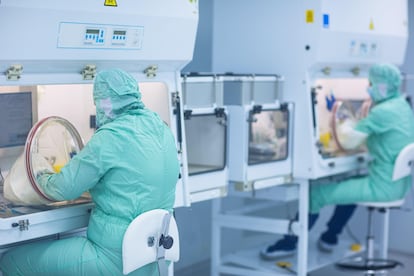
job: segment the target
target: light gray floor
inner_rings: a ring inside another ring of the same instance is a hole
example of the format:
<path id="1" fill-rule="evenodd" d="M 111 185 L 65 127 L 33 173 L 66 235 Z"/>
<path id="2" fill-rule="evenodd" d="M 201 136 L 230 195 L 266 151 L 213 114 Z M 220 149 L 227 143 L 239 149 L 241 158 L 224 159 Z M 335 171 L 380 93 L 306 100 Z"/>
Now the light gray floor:
<path id="1" fill-rule="evenodd" d="M 389 271 L 387 275 L 392 276 L 414 276 L 414 256 L 396 252 L 389 252 L 389 258 L 397 260 L 403 263 L 405 267 L 402 267 Z M 177 271 L 173 274 L 176 276 L 195 276 L 193 275 L 202 276 L 210 276 L 210 262 L 203 262 L 187 268 Z M 331 265 L 312 272 L 307 275 L 312 276 L 351 276 L 364 275 L 362 272 L 346 271 L 338 269 L 335 265 Z"/>
<path id="2" fill-rule="evenodd" d="M 393 276 L 414 276 L 414 256 L 400 253 L 396 252 L 389 252 L 389 258 L 400 262 L 404 264 L 404 266 L 395 269 L 388 272 L 388 275 Z M 309 274 L 309 276 L 329 276 L 333 275 L 337 276 L 341 276 L 364 275 L 360 272 L 355 272 L 345 271 L 338 269 L 335 265 L 330 265 L 330 266 L 320 269 Z"/>

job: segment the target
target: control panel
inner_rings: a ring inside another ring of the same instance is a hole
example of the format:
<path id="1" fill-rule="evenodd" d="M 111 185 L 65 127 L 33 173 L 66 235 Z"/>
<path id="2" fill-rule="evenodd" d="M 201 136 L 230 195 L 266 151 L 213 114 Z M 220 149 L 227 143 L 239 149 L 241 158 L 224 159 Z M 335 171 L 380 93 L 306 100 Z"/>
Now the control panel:
<path id="1" fill-rule="evenodd" d="M 92 48 L 115 49 L 136 49 L 138 50 L 142 48 L 144 36 L 144 26 L 107 25 L 94 25 L 82 23 L 62 22 L 60 24 L 58 40 L 58 48 Z"/>
<path id="2" fill-rule="evenodd" d="M 349 48 L 351 56 L 360 57 L 377 57 L 379 52 L 379 46 L 380 46 L 378 42 L 371 41 L 363 41 L 353 40 L 350 42 L 350 46 Z"/>

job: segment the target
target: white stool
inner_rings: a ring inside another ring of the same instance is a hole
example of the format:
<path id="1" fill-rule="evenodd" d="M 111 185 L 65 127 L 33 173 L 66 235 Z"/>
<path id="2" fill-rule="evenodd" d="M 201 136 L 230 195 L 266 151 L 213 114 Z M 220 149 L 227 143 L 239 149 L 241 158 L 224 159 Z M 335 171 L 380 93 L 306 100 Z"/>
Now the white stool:
<path id="1" fill-rule="evenodd" d="M 143 266 L 153 262 L 158 262 L 159 274 L 162 276 L 168 275 L 168 268 L 166 261 L 178 262 L 179 258 L 179 240 L 177 224 L 173 216 L 168 211 L 160 209 L 155 209 L 141 214 L 131 222 L 124 235 L 122 248 L 123 270 L 123 274 L 125 275 Z"/>
<path id="2" fill-rule="evenodd" d="M 366 254 L 365 258 L 356 258 L 344 260 L 337 263 L 338 266 L 344 268 L 364 271 L 370 275 L 374 275 L 376 271 L 390 269 L 402 264 L 397 261 L 387 259 L 389 226 L 389 213 L 391 208 L 398 208 L 404 204 L 404 198 L 399 200 L 387 202 L 362 202 L 357 204 L 368 207 L 368 229 L 366 245 Z M 395 181 L 413 174 L 414 162 L 414 143 L 412 143 L 403 148 L 403 149 L 399 154 L 395 162 L 392 181 Z M 374 209 L 384 213 L 383 235 L 382 240 L 381 254 L 380 258 L 374 258 L 374 237 L 372 223 L 372 216 Z"/>

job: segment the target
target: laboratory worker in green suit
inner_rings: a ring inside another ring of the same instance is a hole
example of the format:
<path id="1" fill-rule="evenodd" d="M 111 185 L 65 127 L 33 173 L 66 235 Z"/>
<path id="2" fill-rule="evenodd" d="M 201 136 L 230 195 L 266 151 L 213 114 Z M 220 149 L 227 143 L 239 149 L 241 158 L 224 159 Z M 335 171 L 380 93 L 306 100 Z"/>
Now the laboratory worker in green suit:
<path id="1" fill-rule="evenodd" d="M 311 187 L 310 209 L 311 213 L 318 213 L 323 206 L 333 204 L 346 204 L 358 202 L 378 202 L 398 200 L 404 197 L 411 184 L 410 177 L 396 181 L 392 181 L 392 175 L 396 158 L 402 149 L 407 145 L 414 142 L 414 123 L 413 112 L 407 101 L 400 93 L 401 77 L 399 69 L 389 64 L 379 64 L 371 67 L 369 74 L 370 85 L 368 92 L 374 104 L 366 117 L 358 122 L 354 127 L 349 123 L 342 124 L 340 131 L 348 142 L 343 145 L 349 149 L 354 148 L 365 141 L 372 160 L 369 165 L 367 177 L 351 179 L 340 183 L 328 185 L 316 185 Z"/>
<path id="2" fill-rule="evenodd" d="M 357 122 L 349 118 L 343 120 L 338 129 L 339 134 L 342 138 L 342 147 L 349 151 L 356 148 L 365 142 L 372 160 L 368 168 L 368 175 L 364 177 L 357 177 L 336 183 L 324 184 L 311 184 L 310 189 L 310 202 L 309 229 L 314 224 L 322 207 L 329 205 L 336 205 L 335 211 L 327 225 L 327 229 L 320 237 L 318 241 L 318 249 L 330 253 L 338 242 L 338 236 L 354 212 L 356 207 L 355 203 L 362 202 L 376 202 L 393 201 L 403 198 L 411 185 L 411 176 L 392 182 L 392 176 L 395 160 L 402 149 L 409 144 L 414 142 L 414 118 L 412 109 L 404 97 L 400 94 L 401 76 L 399 69 L 391 64 L 374 64 L 369 71 L 369 79 L 370 85 L 367 91 L 371 98 L 373 106 L 366 117 Z M 297 242 L 297 237 L 292 235 L 287 235 L 273 244 L 265 247 L 259 252 L 264 259 L 273 259 L 295 253 Z"/>
<path id="3" fill-rule="evenodd" d="M 118 69 L 113 69 L 97 73 L 93 89 L 94 102 L 96 106 L 96 118 L 98 129 L 83 149 L 66 164 L 59 173 L 45 173 L 38 177 L 38 184 L 48 196 L 57 200 L 69 200 L 77 198 L 86 191 L 90 192 L 94 205 L 90 218 L 86 237 L 74 237 L 58 240 L 32 243 L 14 248 L 5 253 L 0 262 L 0 267 L 4 275 L 37 275 L 41 276 L 52 275 L 122 275 L 122 241 L 124 233 L 132 220 L 144 212 L 158 208 L 172 211 L 175 199 L 175 189 L 179 174 L 179 165 L 175 140 L 169 128 L 156 113 L 146 108 L 141 100 L 141 94 L 136 80 L 130 74 Z M 129 275 L 158 275 L 157 264 L 149 264 L 134 272 Z"/>

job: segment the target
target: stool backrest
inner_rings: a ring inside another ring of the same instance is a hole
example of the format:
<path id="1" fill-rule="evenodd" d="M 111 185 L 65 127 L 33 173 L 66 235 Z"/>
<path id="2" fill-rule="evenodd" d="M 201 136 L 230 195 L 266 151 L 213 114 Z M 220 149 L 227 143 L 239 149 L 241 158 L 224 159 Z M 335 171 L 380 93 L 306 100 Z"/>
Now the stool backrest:
<path id="1" fill-rule="evenodd" d="M 125 275 L 143 266 L 153 262 L 165 262 L 165 260 L 175 262 L 179 260 L 179 240 L 177 224 L 173 216 L 170 215 L 168 211 L 160 209 L 155 209 L 141 214 L 131 222 L 124 235 L 122 248 L 123 268 L 123 273 Z M 167 235 L 173 240 L 171 248 L 164 248 L 161 241 Z"/>
<path id="2" fill-rule="evenodd" d="M 393 176 L 392 180 L 395 181 L 407 176 L 411 175 L 413 171 L 414 161 L 414 143 L 411 143 L 403 148 L 399 154 L 396 160 L 394 165 Z"/>

